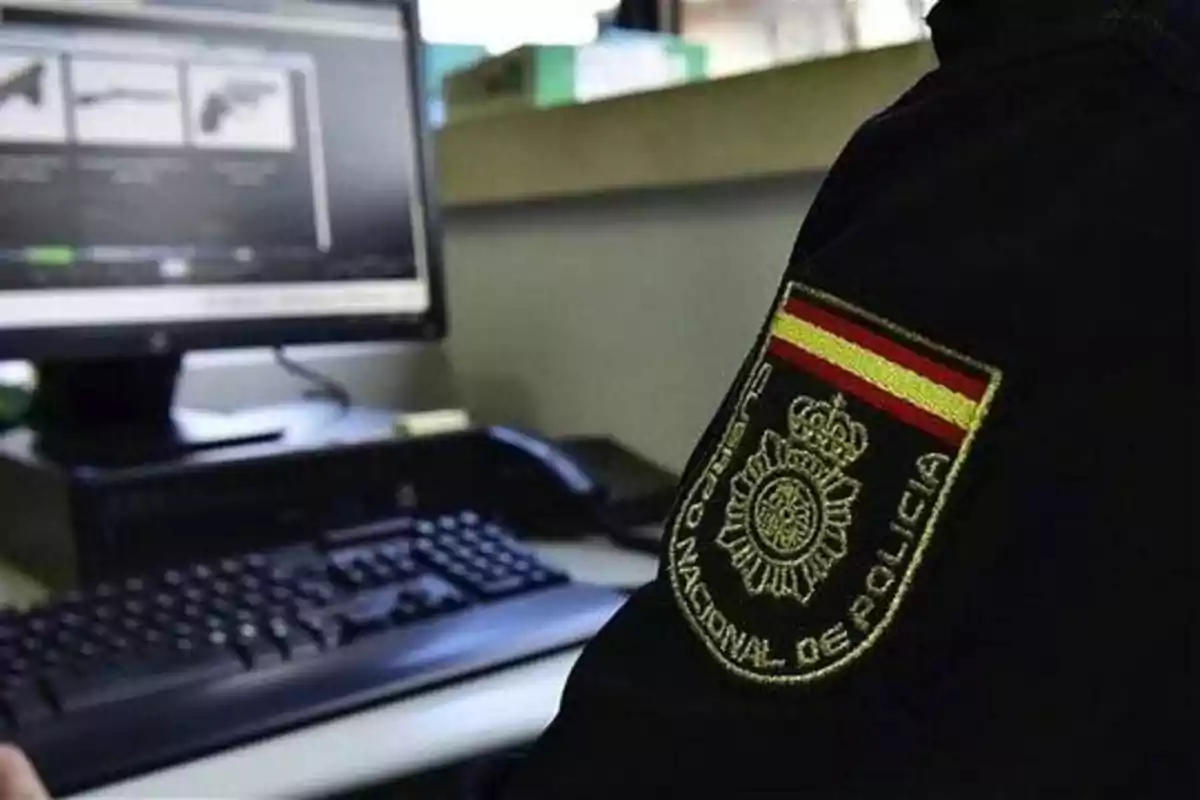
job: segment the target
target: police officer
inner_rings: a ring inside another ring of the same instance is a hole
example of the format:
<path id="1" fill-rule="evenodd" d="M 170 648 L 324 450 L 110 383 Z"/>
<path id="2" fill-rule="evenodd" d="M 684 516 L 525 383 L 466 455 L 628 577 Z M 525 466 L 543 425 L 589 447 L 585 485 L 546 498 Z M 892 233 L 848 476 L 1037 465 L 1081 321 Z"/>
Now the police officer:
<path id="1" fill-rule="evenodd" d="M 514 799 L 791 796 L 810 798 L 1178 798 L 1199 796 L 1195 647 L 1195 421 L 1197 218 L 1200 64 L 1194 0 L 942 0 L 929 18 L 941 67 L 855 134 L 805 221 L 774 304 L 733 386 L 692 456 L 668 527 L 659 577 L 636 595 L 585 651 L 567 686 L 559 716 L 528 757 L 494 785 L 494 795 Z M 42 796 L 25 762 L 8 752 L 0 761 L 12 787 L 2 800 Z"/>
<path id="2" fill-rule="evenodd" d="M 777 296 L 732 388 L 685 470 L 680 496 L 668 524 L 660 573 L 587 648 L 569 681 L 557 720 L 497 793 L 506 798 L 744 797 L 865 798 L 1200 798 L 1197 724 L 1195 539 L 1196 291 L 1200 123 L 1194 0 L 942 0 L 929 18 L 941 67 L 860 129 L 835 165 L 804 224 Z"/>

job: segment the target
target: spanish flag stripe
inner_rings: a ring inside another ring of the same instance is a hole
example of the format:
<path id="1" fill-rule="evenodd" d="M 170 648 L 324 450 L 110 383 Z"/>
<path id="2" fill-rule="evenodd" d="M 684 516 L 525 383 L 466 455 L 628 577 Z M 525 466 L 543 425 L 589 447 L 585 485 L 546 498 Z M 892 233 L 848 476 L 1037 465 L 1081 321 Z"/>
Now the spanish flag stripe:
<path id="1" fill-rule="evenodd" d="M 981 401 L 987 389 L 987 381 L 970 376 L 937 362 L 869 329 L 800 299 L 791 299 L 784 307 L 785 314 L 802 319 L 843 339 L 870 351 L 935 383 L 940 384 L 973 401 Z"/>
<path id="2" fill-rule="evenodd" d="M 869 381 L 779 337 L 774 337 L 767 348 L 772 355 L 789 362 L 831 385 L 926 433 L 943 441 L 956 448 L 960 446 L 966 435 L 966 430 L 907 401 L 883 389 Z"/>
<path id="3" fill-rule="evenodd" d="M 877 354 L 797 317 L 782 314 L 777 316 L 773 328 L 774 335 L 854 374 L 870 383 L 963 429 L 970 429 L 973 425 L 978 407 L 977 403 L 955 392 Z"/>

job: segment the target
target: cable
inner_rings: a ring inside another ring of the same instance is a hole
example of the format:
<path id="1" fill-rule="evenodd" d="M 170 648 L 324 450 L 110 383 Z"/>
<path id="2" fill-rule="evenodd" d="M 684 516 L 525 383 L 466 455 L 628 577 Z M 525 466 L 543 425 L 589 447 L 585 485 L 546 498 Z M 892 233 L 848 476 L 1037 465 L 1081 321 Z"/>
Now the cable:
<path id="1" fill-rule="evenodd" d="M 289 357 L 282 346 L 274 346 L 272 350 L 276 364 L 290 375 L 307 383 L 314 387 L 304 393 L 305 399 L 323 399 L 336 403 L 342 412 L 349 411 L 353 404 L 351 394 L 342 384 L 318 371 L 304 365 Z"/>

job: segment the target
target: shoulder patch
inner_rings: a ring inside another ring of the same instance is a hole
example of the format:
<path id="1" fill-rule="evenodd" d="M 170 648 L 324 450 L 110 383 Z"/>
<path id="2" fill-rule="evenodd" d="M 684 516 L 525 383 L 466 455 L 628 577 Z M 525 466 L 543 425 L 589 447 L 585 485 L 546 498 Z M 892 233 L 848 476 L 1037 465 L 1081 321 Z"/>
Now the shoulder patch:
<path id="1" fill-rule="evenodd" d="M 917 572 L 942 510 L 1002 379 L 1000 371 L 953 352 L 846 303 L 798 283 L 790 283 L 774 315 L 768 335 L 738 396 L 738 403 L 702 471 L 686 489 L 668 531 L 668 568 L 677 604 L 717 661 L 731 672 L 754 682 L 787 684 L 811 681 L 835 672 L 866 652 L 888 626 Z"/>

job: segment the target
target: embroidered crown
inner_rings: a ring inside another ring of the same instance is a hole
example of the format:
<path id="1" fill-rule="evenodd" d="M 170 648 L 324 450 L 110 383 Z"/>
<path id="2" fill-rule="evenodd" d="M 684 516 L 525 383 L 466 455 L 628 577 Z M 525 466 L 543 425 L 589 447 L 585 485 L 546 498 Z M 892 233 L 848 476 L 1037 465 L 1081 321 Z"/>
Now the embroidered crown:
<path id="1" fill-rule="evenodd" d="M 868 434 L 865 426 L 853 420 L 845 410 L 846 404 L 841 394 L 836 394 L 830 403 L 802 396 L 794 401 L 789 410 L 789 427 L 792 440 L 820 456 L 825 461 L 839 468 L 844 468 L 860 457 L 868 447 Z"/>

